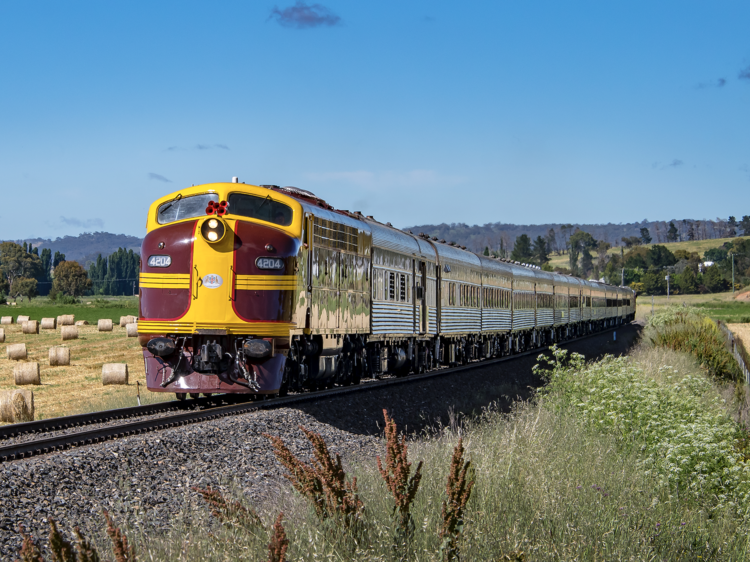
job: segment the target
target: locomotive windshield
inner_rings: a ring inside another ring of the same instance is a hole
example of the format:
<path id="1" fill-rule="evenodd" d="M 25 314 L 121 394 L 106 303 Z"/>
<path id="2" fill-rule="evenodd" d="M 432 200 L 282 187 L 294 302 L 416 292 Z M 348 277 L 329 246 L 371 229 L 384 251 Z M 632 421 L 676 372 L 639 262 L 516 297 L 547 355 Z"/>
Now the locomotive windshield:
<path id="1" fill-rule="evenodd" d="M 179 195 L 174 199 L 159 206 L 157 217 L 158 224 L 167 224 L 178 220 L 197 217 L 206 215 L 206 208 L 209 201 L 218 202 L 218 194 L 203 194 L 184 198 Z"/>
<path id="2" fill-rule="evenodd" d="M 272 199 L 270 195 L 263 197 L 239 193 L 232 193 L 228 199 L 228 210 L 230 214 L 243 216 L 273 223 L 282 226 L 288 226 L 292 224 L 293 212 L 291 207 Z"/>

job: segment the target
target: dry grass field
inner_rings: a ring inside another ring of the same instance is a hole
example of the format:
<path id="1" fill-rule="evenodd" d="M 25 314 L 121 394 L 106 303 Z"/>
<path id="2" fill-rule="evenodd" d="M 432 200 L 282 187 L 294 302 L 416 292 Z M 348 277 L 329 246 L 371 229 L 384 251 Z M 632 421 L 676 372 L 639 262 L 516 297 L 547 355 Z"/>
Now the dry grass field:
<path id="1" fill-rule="evenodd" d="M 141 348 L 136 338 L 128 338 L 124 327 L 119 327 L 119 316 L 113 319 L 115 325 L 112 332 L 98 332 L 96 324 L 78 327 L 80 338 L 62 342 L 59 326 L 56 330 L 41 330 L 38 335 L 22 333 L 22 326 L 17 324 L 1 326 L 5 329 L 5 343 L 0 345 L 0 390 L 27 388 L 33 390 L 35 403 L 35 419 L 40 419 L 137 405 L 137 388 L 136 381 L 140 381 L 141 402 L 145 404 L 175 398 L 171 393 L 150 393 L 145 388 L 145 374 Z M 27 361 L 36 361 L 40 364 L 41 385 L 15 387 L 13 369 L 17 362 L 8 359 L 6 347 L 15 343 L 26 343 L 28 355 Z M 103 386 L 101 371 L 104 363 L 127 363 L 129 372 L 129 384 L 121 386 Z M 71 356 L 70 366 L 49 367 L 49 347 L 64 345 L 70 348 Z"/>
<path id="2" fill-rule="evenodd" d="M 739 340 L 741 340 L 746 350 L 750 350 L 750 324 L 746 323 L 733 323 L 727 325 L 728 327 Z"/>

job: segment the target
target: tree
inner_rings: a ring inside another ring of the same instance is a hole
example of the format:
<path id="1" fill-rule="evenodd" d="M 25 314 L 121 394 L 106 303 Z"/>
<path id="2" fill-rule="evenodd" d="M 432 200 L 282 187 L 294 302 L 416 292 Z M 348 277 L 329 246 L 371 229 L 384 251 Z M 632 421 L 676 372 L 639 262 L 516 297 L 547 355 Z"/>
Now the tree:
<path id="1" fill-rule="evenodd" d="M 713 262 L 717 264 L 726 260 L 728 256 L 728 249 L 721 247 L 716 248 L 712 248 L 704 252 L 704 260 Z"/>
<path id="2" fill-rule="evenodd" d="M 621 239 L 625 246 L 625 247 L 629 248 L 641 245 L 643 241 L 639 238 L 641 237 L 634 236 L 630 236 L 632 237 L 622 237 Z"/>
<path id="3" fill-rule="evenodd" d="M 666 246 L 660 245 L 654 245 L 647 251 L 646 258 L 646 263 L 650 266 L 661 268 L 674 265 L 677 261 L 675 256 Z"/>
<path id="4" fill-rule="evenodd" d="M 37 285 L 37 280 L 32 278 L 28 278 L 16 277 L 13 282 L 10 289 L 9 296 L 16 298 L 21 296 L 25 296 L 30 300 L 37 296 L 38 296 Z"/>
<path id="5" fill-rule="evenodd" d="M 572 234 L 569 240 L 570 247 L 569 256 L 569 260 L 571 271 L 576 275 L 586 275 L 593 269 L 593 262 L 590 250 L 597 246 L 597 242 L 592 235 L 584 231 L 578 230 Z M 579 269 L 578 262 L 579 255 L 581 259 L 581 264 Z"/>
<path id="6" fill-rule="evenodd" d="M 643 275 L 641 279 L 644 288 L 644 292 L 649 295 L 661 295 L 666 294 L 666 286 L 665 272 L 650 272 Z"/>
<path id="7" fill-rule="evenodd" d="M 533 255 L 533 259 L 535 263 L 541 267 L 549 261 L 549 254 L 546 240 L 542 236 L 538 236 L 534 242 L 532 251 Z"/>
<path id="8" fill-rule="evenodd" d="M 649 232 L 649 229 L 645 227 L 641 227 L 643 228 L 640 228 L 640 237 L 642 241 L 643 244 L 649 244 L 652 240 L 652 238 Z"/>
<path id="9" fill-rule="evenodd" d="M 81 265 L 74 261 L 62 261 L 55 269 L 55 276 L 53 284 L 53 288 L 55 292 L 60 292 L 75 297 L 83 295 L 90 288 L 92 284 L 86 272 Z"/>
<path id="10" fill-rule="evenodd" d="M 531 241 L 527 234 L 523 234 L 516 238 L 514 248 L 511 254 L 511 259 L 523 263 L 527 263 L 531 261 L 532 255 Z"/>
<path id="11" fill-rule="evenodd" d="M 729 237 L 733 237 L 737 235 L 737 227 L 739 226 L 734 216 L 729 216 L 727 223 Z"/>
<path id="12" fill-rule="evenodd" d="M 30 278 L 35 276 L 38 272 L 41 266 L 39 256 L 25 251 L 23 247 L 18 244 L 11 242 L 0 243 L 0 269 L 7 282 L 9 287 L 12 287 L 14 280 L 19 277 Z"/>
<path id="13" fill-rule="evenodd" d="M 743 230 L 743 235 L 748 236 L 750 236 L 750 215 L 744 215 L 741 220 L 739 224 L 739 225 Z"/>
<path id="14" fill-rule="evenodd" d="M 670 221 L 666 236 L 668 242 L 677 242 L 679 234 L 678 230 L 672 221 Z"/>
<path id="15" fill-rule="evenodd" d="M 703 274 L 703 282 L 707 289 L 712 292 L 720 292 L 724 290 L 727 284 L 721 276 L 719 269 L 716 265 L 714 265 L 707 268 Z"/>
<path id="16" fill-rule="evenodd" d="M 545 238 L 547 245 L 547 249 L 549 253 L 555 251 L 559 254 L 557 246 L 556 235 L 554 228 L 550 228 Z"/>
<path id="17" fill-rule="evenodd" d="M 686 267 L 683 271 L 677 278 L 677 284 L 681 292 L 685 294 L 694 294 L 698 292 L 698 284 L 696 275 L 690 267 Z"/>
<path id="18" fill-rule="evenodd" d="M 486 245 L 483 254 L 485 256 L 490 256 L 490 253 L 488 245 L 487 247 Z"/>
<path id="19" fill-rule="evenodd" d="M 597 266 L 601 272 L 605 269 L 607 262 L 607 251 L 611 248 L 611 244 L 607 242 L 602 240 L 597 243 L 596 249 L 598 258 Z"/>
<path id="20" fill-rule="evenodd" d="M 696 236 L 694 224 L 690 222 L 688 227 L 688 231 L 687 236 L 688 240 L 691 241 L 695 240 Z"/>

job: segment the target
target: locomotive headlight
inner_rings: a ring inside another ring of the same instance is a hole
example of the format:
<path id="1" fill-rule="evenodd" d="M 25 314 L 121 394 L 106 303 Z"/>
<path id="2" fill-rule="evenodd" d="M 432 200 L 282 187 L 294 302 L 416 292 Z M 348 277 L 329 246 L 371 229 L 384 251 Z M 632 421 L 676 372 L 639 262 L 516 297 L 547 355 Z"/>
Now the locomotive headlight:
<path id="1" fill-rule="evenodd" d="M 225 235 L 226 231 L 226 227 L 222 219 L 212 218 L 203 222 L 201 229 L 201 234 L 208 242 L 213 243 L 219 242 Z"/>

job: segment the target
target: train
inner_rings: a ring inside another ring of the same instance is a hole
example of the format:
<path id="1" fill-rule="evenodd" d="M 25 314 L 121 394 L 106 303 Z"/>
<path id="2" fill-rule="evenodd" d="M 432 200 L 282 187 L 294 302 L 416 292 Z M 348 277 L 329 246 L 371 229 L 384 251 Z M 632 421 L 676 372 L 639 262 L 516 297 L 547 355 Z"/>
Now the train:
<path id="1" fill-rule="evenodd" d="M 635 315 L 635 295 L 632 289 L 545 271 L 536 266 L 481 255 L 426 234 L 401 230 L 358 212 L 338 210 L 310 192 L 299 188 L 248 184 L 233 181 L 192 186 L 164 196 L 150 204 L 141 252 L 138 331 L 149 391 L 175 393 L 178 399 L 216 394 L 249 394 L 260 397 L 360 383 L 363 378 L 406 375 L 539 348 L 632 321 Z"/>

